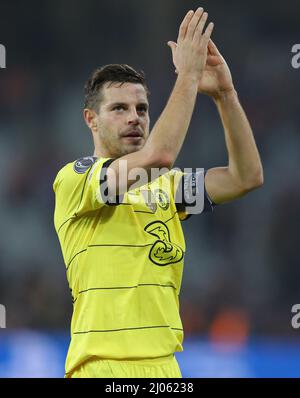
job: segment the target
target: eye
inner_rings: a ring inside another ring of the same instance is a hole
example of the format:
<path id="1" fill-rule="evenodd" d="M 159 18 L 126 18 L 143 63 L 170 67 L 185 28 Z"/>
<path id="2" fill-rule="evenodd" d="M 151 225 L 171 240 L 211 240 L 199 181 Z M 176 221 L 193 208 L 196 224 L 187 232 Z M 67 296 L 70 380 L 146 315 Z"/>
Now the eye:
<path id="1" fill-rule="evenodd" d="M 114 107 L 113 110 L 123 110 L 126 108 L 122 105 L 118 105 Z"/>
<path id="2" fill-rule="evenodd" d="M 141 106 L 137 108 L 137 111 L 140 112 L 145 112 L 143 113 L 147 112 L 147 107 L 145 106 Z"/>

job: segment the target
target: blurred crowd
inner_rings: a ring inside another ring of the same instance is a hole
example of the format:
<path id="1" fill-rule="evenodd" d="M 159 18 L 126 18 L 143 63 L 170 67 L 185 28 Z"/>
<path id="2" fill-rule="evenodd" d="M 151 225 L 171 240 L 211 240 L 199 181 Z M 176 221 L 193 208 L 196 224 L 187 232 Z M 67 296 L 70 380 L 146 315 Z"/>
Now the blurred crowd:
<path id="1" fill-rule="evenodd" d="M 93 153 L 91 134 L 82 120 L 83 86 L 92 69 L 108 63 L 127 63 L 146 72 L 150 93 L 151 126 L 162 111 L 176 77 L 167 40 L 176 40 L 179 23 L 188 8 L 196 8 L 199 4 L 194 1 L 156 1 L 142 3 L 136 0 L 120 1 L 82 1 L 10 2 L 6 0 L 1 5 L 0 42 L 7 47 L 7 68 L 0 70 L 0 214 L 2 231 L 0 241 L 0 303 L 7 307 L 7 328 L 68 329 L 72 307 L 63 260 L 53 224 L 54 198 L 52 184 L 57 172 L 64 164 Z M 298 336 L 290 325 L 292 304 L 300 303 L 300 269 L 298 239 L 300 204 L 300 171 L 298 166 L 300 153 L 299 106 L 300 71 L 291 67 L 291 48 L 300 38 L 297 32 L 297 6 L 295 2 L 283 10 L 280 6 L 254 2 L 240 2 L 202 1 L 215 24 L 214 40 L 230 66 L 239 97 L 251 122 L 264 167 L 265 185 L 238 201 L 216 207 L 213 214 L 194 216 L 183 224 L 187 248 L 181 296 L 181 312 L 186 334 L 205 334 L 214 339 L 227 337 L 242 341 L 253 335 Z M 227 158 L 223 130 L 213 102 L 209 98 L 199 97 L 189 132 L 176 166 L 208 168 L 227 164 Z"/>

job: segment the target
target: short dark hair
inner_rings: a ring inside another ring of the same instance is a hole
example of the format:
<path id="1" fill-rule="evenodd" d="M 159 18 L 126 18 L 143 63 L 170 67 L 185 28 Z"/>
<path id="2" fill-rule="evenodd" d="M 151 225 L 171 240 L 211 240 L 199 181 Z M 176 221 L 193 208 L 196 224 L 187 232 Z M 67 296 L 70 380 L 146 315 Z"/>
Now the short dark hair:
<path id="1" fill-rule="evenodd" d="M 106 82 L 117 83 L 121 83 L 121 85 L 128 82 L 131 83 L 141 84 L 145 89 L 148 97 L 150 93 L 147 87 L 146 82 L 145 73 L 142 71 L 137 71 L 130 66 L 125 64 L 109 64 L 97 69 L 96 69 L 86 83 L 84 89 L 84 107 L 98 111 L 99 104 L 102 99 L 101 90 L 103 86 Z"/>

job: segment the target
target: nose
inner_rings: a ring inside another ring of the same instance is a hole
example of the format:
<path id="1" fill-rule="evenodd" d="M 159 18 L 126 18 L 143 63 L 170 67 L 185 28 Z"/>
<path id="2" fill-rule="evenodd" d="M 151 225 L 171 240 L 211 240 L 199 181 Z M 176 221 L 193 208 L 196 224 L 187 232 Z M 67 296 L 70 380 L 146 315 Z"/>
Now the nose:
<path id="1" fill-rule="evenodd" d="M 136 108 L 133 108 L 129 111 L 128 116 L 128 124 L 135 124 L 133 125 L 139 124 L 139 116 L 137 112 Z"/>

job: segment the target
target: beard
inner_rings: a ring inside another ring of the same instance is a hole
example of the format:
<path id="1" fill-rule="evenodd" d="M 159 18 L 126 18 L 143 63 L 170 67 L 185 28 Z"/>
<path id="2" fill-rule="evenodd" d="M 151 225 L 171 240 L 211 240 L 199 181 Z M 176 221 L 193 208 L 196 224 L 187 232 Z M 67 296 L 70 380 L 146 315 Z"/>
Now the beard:
<path id="1" fill-rule="evenodd" d="M 137 140 L 127 138 L 123 135 L 114 133 L 103 128 L 104 126 L 99 127 L 98 138 L 97 143 L 101 153 L 105 154 L 105 157 L 116 159 L 134 152 L 136 152 L 142 149 L 146 142 L 147 134 Z"/>

